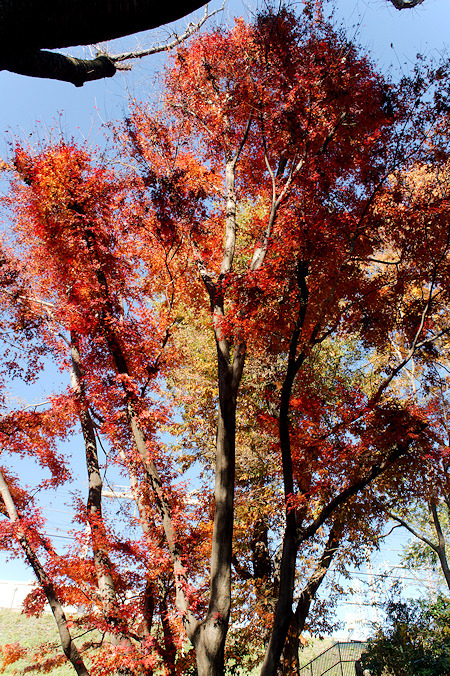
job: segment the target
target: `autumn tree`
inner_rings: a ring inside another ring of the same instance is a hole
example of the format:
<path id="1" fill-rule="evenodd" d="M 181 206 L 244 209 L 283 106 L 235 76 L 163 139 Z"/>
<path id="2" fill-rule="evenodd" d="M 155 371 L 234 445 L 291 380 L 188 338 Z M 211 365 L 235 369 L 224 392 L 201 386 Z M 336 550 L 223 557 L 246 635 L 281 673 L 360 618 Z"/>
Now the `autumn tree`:
<path id="1" fill-rule="evenodd" d="M 427 425 L 441 451 L 440 456 L 427 458 L 423 471 L 427 479 L 421 490 L 417 484 L 413 495 L 407 494 L 399 500 L 399 491 L 387 492 L 377 497 L 379 508 L 417 539 L 409 550 L 410 561 L 435 562 L 441 570 L 448 586 L 450 582 L 450 574 L 447 556 L 447 539 L 445 535 L 449 502 L 449 471 L 448 456 L 449 440 L 448 417 L 448 341 L 446 333 L 446 302 L 443 295 L 443 283 L 440 275 L 445 273 L 449 235 L 447 226 L 448 192 L 448 157 L 442 150 L 442 140 L 447 138 L 448 130 L 445 122 L 437 124 L 430 137 L 428 162 L 417 162 L 406 171 L 400 171 L 391 177 L 391 185 L 384 198 L 383 217 L 387 219 L 394 218 L 398 228 L 406 230 L 413 240 L 406 250 L 399 250 L 394 242 L 389 253 L 391 265 L 403 266 L 407 259 L 424 260 L 419 248 L 426 248 L 429 262 L 434 268 L 431 280 L 405 280 L 412 303 L 417 303 L 420 298 L 428 298 L 428 303 L 441 318 L 438 326 L 443 332 L 440 340 L 427 344 L 421 352 L 413 357 L 397 383 L 398 390 L 408 394 L 410 400 L 428 408 Z M 403 332 L 397 330 L 390 335 L 390 347 L 383 356 L 393 365 L 404 360 L 407 340 Z M 415 228 L 419 222 L 424 233 L 422 238 L 415 234 Z M 445 108 L 447 104 L 438 94 L 437 103 Z"/>
<path id="2" fill-rule="evenodd" d="M 78 548 L 62 560 L 39 534 L 40 521 L 23 511 L 30 499 L 14 500 L 17 478 L 7 474 L 2 491 L 9 523 L 5 528 L 4 547 L 17 535 L 18 523 L 30 523 L 18 542 L 32 568 L 39 567 L 41 590 L 28 608 L 39 611 L 46 597 L 51 606 L 67 602 L 90 608 L 81 623 L 89 633 L 95 628 L 108 638 L 94 659 L 91 672 L 149 673 L 161 660 L 168 674 L 184 668 L 183 660 L 175 667 L 180 640 L 180 621 L 166 607 L 173 590 L 173 576 L 167 568 L 167 552 L 161 550 L 159 526 L 155 527 L 155 514 L 148 501 L 149 481 L 159 496 L 161 513 L 167 512 L 169 499 L 172 516 L 189 540 L 186 516 L 176 515 L 185 500 L 182 490 L 170 497 L 170 486 L 163 487 L 159 474 L 150 476 L 146 470 L 154 471 L 153 454 L 157 452 L 165 483 L 172 478 L 171 461 L 155 438 L 159 425 L 163 425 L 167 413 L 163 405 L 149 402 L 157 395 L 156 380 L 166 358 L 175 359 L 173 351 L 164 352 L 170 324 L 170 269 L 162 251 L 161 268 L 154 267 L 156 287 L 144 273 L 146 258 L 138 253 L 143 243 L 132 234 L 140 216 L 126 201 L 130 186 L 101 164 L 96 166 L 86 152 L 63 143 L 33 157 L 18 147 L 15 156 L 15 171 L 24 183 L 22 188 L 18 181 L 14 190 L 17 242 L 27 261 L 27 270 L 17 266 L 12 279 L 27 280 L 19 284 L 19 293 L 6 288 L 5 311 L 16 304 L 19 317 L 30 315 L 38 323 L 41 343 L 71 372 L 72 389 L 59 402 L 71 422 L 60 416 L 66 436 L 77 419 L 82 432 L 89 484 L 86 507 L 80 502 L 76 513 L 83 527 L 78 534 Z M 98 454 L 99 434 L 111 444 L 110 460 L 127 472 L 143 534 L 134 536 L 136 520 L 132 518 L 126 538 L 104 519 L 101 500 L 102 482 Z M 55 401 L 49 412 L 25 416 L 35 421 L 34 426 L 25 426 L 24 435 L 40 435 L 38 441 L 25 447 L 31 458 L 40 437 L 57 439 L 57 426 L 42 428 L 39 417 L 59 414 Z M 89 673 L 73 648 L 65 617 L 58 612 L 59 622 L 64 630 L 63 649 L 79 673 Z M 11 413 L 2 419 L 3 449 L 23 453 L 17 433 L 7 432 Z M 152 294 L 161 292 L 160 304 L 149 308 L 144 302 L 146 285 L 151 284 Z M 48 465 L 61 480 L 67 476 L 64 460 L 58 463 L 48 454 Z M 81 553 L 86 546 L 85 524 L 88 528 L 93 557 L 91 562 Z M 118 225 L 130 228 L 128 237 L 114 230 Z M 171 552 L 176 562 L 175 542 L 172 537 Z M 139 449 L 145 453 L 144 466 L 139 458 Z M 128 597 L 132 587 L 137 589 L 131 601 Z M 163 635 L 158 639 L 157 621 Z M 168 281 L 167 302 L 163 301 Z M 149 562 L 161 562 L 153 569 Z"/>
<path id="3" fill-rule="evenodd" d="M 279 361 L 278 384 L 269 395 L 273 413 L 260 419 L 278 438 L 284 488 L 285 526 L 273 624 L 261 673 L 275 673 L 291 620 L 297 552 L 301 543 L 311 537 L 341 506 L 406 455 L 411 466 L 411 453 L 425 426 L 420 408 L 391 400 L 390 385 L 425 341 L 423 317 L 431 311 L 431 299 L 426 299 L 408 329 L 409 351 L 391 372 L 380 368 L 363 387 L 341 388 L 339 402 L 323 401 L 312 410 L 307 393 L 296 399 L 297 377 L 321 343 L 357 327 L 367 350 L 381 350 L 399 315 L 380 318 L 386 275 L 374 274 L 386 225 L 377 211 L 383 185 L 405 156 L 421 147 L 429 120 L 425 115 L 414 129 L 407 123 L 421 87 L 417 79 L 398 94 L 377 76 L 348 43 L 341 43 L 328 26 L 296 23 L 289 14 L 261 16 L 255 28 L 238 22 L 232 34 L 219 32 L 194 42 L 190 49 L 179 50 L 166 77 L 167 104 L 172 114 L 171 135 L 185 143 L 186 136 L 225 184 L 225 203 L 210 210 L 207 244 L 195 228 L 191 232 L 194 260 L 209 299 L 218 355 L 219 416 L 216 451 L 216 515 L 220 515 L 213 531 L 212 579 L 223 579 L 224 598 L 220 603 L 213 584 L 209 611 L 226 612 L 224 626 L 215 626 L 210 635 L 210 654 L 222 650 L 229 610 L 231 564 L 229 540 L 222 531 L 225 512 L 232 513 L 235 454 L 235 419 L 237 388 L 243 375 L 243 355 L 251 350 L 260 359 L 277 354 Z M 178 146 L 160 147 L 154 119 L 137 107 L 127 129 L 130 146 L 156 209 L 170 175 L 175 182 L 188 165 Z M 393 306 L 409 305 L 410 300 L 396 279 L 390 286 Z M 241 224 L 237 207 L 238 202 L 249 209 L 251 217 Z M 154 170 L 164 153 L 170 163 L 159 177 Z M 428 278 L 436 273 L 429 256 L 424 263 Z M 350 460 L 362 453 L 366 460 L 356 468 Z M 326 464 L 320 471 L 316 448 Z M 319 510 L 311 521 L 311 506 Z M 176 229 L 175 217 L 166 226 Z M 203 624 L 206 633 L 211 616 Z"/>
<path id="4" fill-rule="evenodd" d="M 7 313 L 36 317 L 39 340 L 72 375 L 72 389 L 64 395 L 71 422 L 81 427 L 89 482 L 87 505 L 79 502 L 78 520 L 88 526 L 92 560 L 81 555 L 87 535 L 80 531 L 78 549 L 64 556 L 43 545 L 37 519 L 31 520 L 27 534 L 46 561 L 41 588 L 89 607 L 80 623 L 104 635 L 89 671 L 147 673 L 161 666 L 168 673 L 184 673 L 183 630 L 193 646 L 199 675 L 223 675 L 232 600 L 232 571 L 247 573 L 254 614 L 264 626 L 262 675 L 276 674 L 282 654 L 285 673 L 292 667 L 296 643 L 314 595 L 340 543 L 355 541 L 368 525 L 361 515 L 369 503 L 366 489 L 376 481 L 380 489 L 422 474 L 423 455 L 438 458 L 441 451 L 427 425 L 429 404 L 411 399 L 397 383 L 408 364 L 447 337 L 448 226 L 444 215 L 430 222 L 413 208 L 406 219 L 404 193 L 397 185 L 396 170 L 425 157 L 437 161 L 426 142 L 445 102 L 429 97 L 431 70 L 394 86 L 377 74 L 367 58 L 326 23 L 284 11 L 260 15 L 252 26 L 239 19 L 232 29 L 214 31 L 178 49 L 165 74 L 165 105 L 158 111 L 135 103 L 125 124 L 113 133 L 124 172 L 68 141 L 34 151 L 18 144 L 10 163 L 15 182 L 7 200 L 14 220 L 15 273 L 22 292 L 4 294 Z M 128 477 L 139 513 L 124 536 L 102 509 L 98 438 L 105 438 L 111 458 Z M 209 330 L 214 388 L 199 387 L 200 403 L 193 407 L 183 381 L 196 376 L 195 335 L 188 330 L 201 320 Z M 206 488 L 193 501 L 180 481 L 186 463 L 197 461 L 215 476 L 213 494 Z M 181 475 L 162 435 L 175 410 L 186 415 Z M 26 499 L 7 512 L 5 543 L 20 542 L 20 522 L 27 523 Z M 349 359 L 345 368 L 329 368 L 333 346 L 353 343 L 364 356 L 364 363 Z M 319 542 L 308 577 L 299 578 L 298 555 Z M 5 482 L 13 503 L 20 482 L 5 471 Z M 182 391 L 174 403 L 164 397 L 164 382 Z M 402 335 L 400 358 L 392 362 L 392 336 Z M 447 80 L 442 69 L 436 77 L 439 86 Z M 218 415 L 211 435 L 214 404 Z M 443 134 L 439 152 L 447 153 Z"/>

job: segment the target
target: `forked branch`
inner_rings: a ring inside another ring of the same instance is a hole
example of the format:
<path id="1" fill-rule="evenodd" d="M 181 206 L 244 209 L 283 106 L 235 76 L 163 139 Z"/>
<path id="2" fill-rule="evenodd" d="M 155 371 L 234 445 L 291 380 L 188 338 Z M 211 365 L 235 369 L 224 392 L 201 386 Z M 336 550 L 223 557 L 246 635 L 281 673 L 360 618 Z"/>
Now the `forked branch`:
<path id="1" fill-rule="evenodd" d="M 190 22 L 185 31 L 180 35 L 174 33 L 170 41 L 158 44 L 146 49 L 127 52 L 115 55 L 109 55 L 101 50 L 99 50 L 98 55 L 103 55 L 108 57 L 115 65 L 117 69 L 129 69 L 129 66 L 125 67 L 118 65 L 125 61 L 142 58 L 154 54 L 166 51 L 170 51 L 186 40 L 199 30 L 206 22 L 211 17 L 224 10 L 225 4 L 224 2 L 220 8 L 211 12 L 208 11 L 208 5 L 205 6 L 205 11 L 203 17 L 198 21 L 194 23 Z"/>

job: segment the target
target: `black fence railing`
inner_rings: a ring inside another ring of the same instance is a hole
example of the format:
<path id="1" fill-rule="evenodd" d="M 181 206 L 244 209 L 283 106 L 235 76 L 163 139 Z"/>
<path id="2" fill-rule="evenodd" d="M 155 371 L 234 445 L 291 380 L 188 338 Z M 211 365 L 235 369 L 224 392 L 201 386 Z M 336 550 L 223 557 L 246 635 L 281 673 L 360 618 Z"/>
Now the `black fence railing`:
<path id="1" fill-rule="evenodd" d="M 338 642 L 334 644 L 327 649 L 300 669 L 300 676 L 338 676 L 355 676 L 355 661 L 359 660 L 363 651 L 367 644 L 359 641 L 352 641 L 350 642 Z"/>

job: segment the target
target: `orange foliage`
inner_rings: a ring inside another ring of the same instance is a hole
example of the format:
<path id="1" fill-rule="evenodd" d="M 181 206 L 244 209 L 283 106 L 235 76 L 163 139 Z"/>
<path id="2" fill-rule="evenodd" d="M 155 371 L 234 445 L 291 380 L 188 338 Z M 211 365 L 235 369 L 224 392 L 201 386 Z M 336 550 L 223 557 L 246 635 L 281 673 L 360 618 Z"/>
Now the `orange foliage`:
<path id="1" fill-rule="evenodd" d="M 215 586 L 228 590 L 232 562 L 235 580 L 233 599 L 241 633 L 233 629 L 235 654 L 260 631 L 255 661 L 274 626 L 295 612 L 292 580 L 281 612 L 287 557 L 278 565 L 276 551 L 291 536 L 294 569 L 300 542 L 305 539 L 302 574 L 318 562 L 317 549 L 336 525 L 347 557 L 372 535 L 380 517 L 365 490 L 372 481 L 416 494 L 428 489 L 420 465 L 441 462 L 443 430 L 437 396 L 417 397 L 407 373 L 413 359 L 418 376 L 432 386 L 431 367 L 447 349 L 449 285 L 448 166 L 442 154 L 421 145 L 433 103 L 411 124 L 418 103 L 411 82 L 394 88 L 379 75 L 368 60 L 326 24 L 282 10 L 200 36 L 176 51 L 166 71 L 164 109 L 156 111 L 134 101 L 128 119 L 114 130 L 114 145 L 128 166 L 124 172 L 104 155 L 70 141 L 45 146 L 36 151 L 17 144 L 14 151 L 15 176 L 5 201 L 13 217 L 13 246 L 0 266 L 4 328 L 34 346 L 29 365 L 37 370 L 41 353 L 51 355 L 61 370 L 72 369 L 72 389 L 49 398 L 43 411 L 7 410 L 0 423 L 2 454 L 36 460 L 51 476 L 38 487 L 59 486 L 70 478 L 68 462 L 57 446 L 81 424 L 89 481 L 88 507 L 76 496 L 71 547 L 59 554 L 41 533 L 42 522 L 29 493 L 9 469 L 3 473 L 19 517 L 1 526 L 0 541 L 5 549 L 25 539 L 45 563 L 48 585 L 62 602 L 85 608 L 75 629 L 100 632 L 102 639 L 85 647 L 92 657 L 91 674 L 150 674 L 164 667 L 171 676 L 186 672 L 195 657 L 185 652 L 185 630 L 196 649 L 201 636 L 216 635 L 214 660 L 223 652 L 229 619 L 229 597 L 215 597 Z M 127 479 L 136 510 L 122 505 L 120 517 L 100 508 L 102 473 L 97 446 L 103 440 L 109 463 Z M 217 553 L 227 571 L 222 585 L 208 579 L 211 550 Z M 190 495 L 183 471 L 200 469 L 196 495 Z M 26 602 L 27 613 L 42 610 L 43 593 L 35 592 Z M 214 501 L 209 480 L 215 459 L 219 460 Z M 214 523 L 218 503 L 226 493 L 223 523 Z M 218 404 L 227 430 L 214 430 Z M 226 521 L 225 546 L 216 535 Z"/>

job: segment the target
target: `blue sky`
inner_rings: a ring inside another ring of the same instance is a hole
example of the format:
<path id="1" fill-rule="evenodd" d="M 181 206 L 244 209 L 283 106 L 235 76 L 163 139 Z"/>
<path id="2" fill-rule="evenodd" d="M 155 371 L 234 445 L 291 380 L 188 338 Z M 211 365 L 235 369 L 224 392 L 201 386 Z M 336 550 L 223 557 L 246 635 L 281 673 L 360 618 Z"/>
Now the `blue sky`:
<path id="1" fill-rule="evenodd" d="M 127 109 L 127 102 L 130 95 L 145 99 L 158 96 L 156 77 L 165 57 L 149 57 L 144 62 L 135 63 L 131 72 L 118 74 L 114 78 L 85 84 L 81 89 L 67 83 L 29 78 L 0 71 L 0 90 L 2 94 L 2 104 L 0 108 L 0 157 L 6 158 L 8 154 L 8 143 L 17 136 L 32 143 L 53 133 L 58 135 L 60 127 L 69 138 L 72 134 L 79 139 L 88 138 L 93 143 L 102 143 L 101 123 L 119 119 Z M 375 63 L 385 72 L 391 69 L 393 76 L 412 69 L 417 52 L 438 58 L 446 53 L 446 43 L 450 43 L 450 0 L 425 0 L 424 4 L 413 10 L 399 12 L 384 0 L 338 0 L 334 20 L 346 29 L 347 34 L 367 49 Z M 162 30 L 129 38 L 110 48 L 112 52 L 148 45 L 163 40 L 168 31 Z M 228 23 L 234 15 L 248 17 L 254 9 L 253 0 L 243 3 L 234 0 L 213 21 Z M 31 577 L 29 569 L 17 562 L 7 562 L 0 557 L 0 579 L 26 580 Z M 70 524 L 70 513 L 62 505 L 60 511 L 48 512 L 50 522 L 49 531 L 54 532 L 56 528 L 67 529 Z M 29 402 L 41 397 L 41 392 L 29 392 Z M 209 7 L 214 10 L 221 5 L 221 0 L 215 0 Z M 179 22 L 181 32 L 186 23 Z"/>
<path id="2" fill-rule="evenodd" d="M 127 107 L 128 94 L 133 94 L 143 98 L 156 95 L 155 84 L 155 73 L 162 61 L 162 57 L 149 57 L 145 61 L 135 64 L 131 72 L 117 75 L 113 78 L 86 84 L 81 88 L 76 88 L 71 84 L 48 80 L 30 78 L 0 71 L 0 90 L 2 94 L 2 104 L 0 108 L 0 155 L 5 155 L 6 149 L 5 137 L 9 137 L 8 129 L 26 138 L 35 130 L 37 124 L 44 129 L 51 130 L 57 119 L 67 133 L 96 139 L 95 132 L 103 120 L 118 119 Z M 386 70 L 391 63 L 395 68 L 402 67 L 406 69 L 411 66 L 417 52 L 438 54 L 443 52 L 450 37 L 450 2 L 446 0 L 425 0 L 424 4 L 412 10 L 397 11 L 385 0 L 337 0 L 336 19 L 344 25 L 349 36 L 354 37 L 370 50 L 376 63 Z M 232 0 L 214 20 L 228 22 L 235 16 L 248 17 L 255 8 L 255 0 L 244 1 Z M 165 37 L 168 31 L 158 30 L 148 34 L 139 34 L 111 47 L 113 52 L 153 43 Z M 214 0 L 210 5 L 211 10 L 220 7 L 221 0 Z M 178 23 L 182 30 L 185 22 Z"/>

